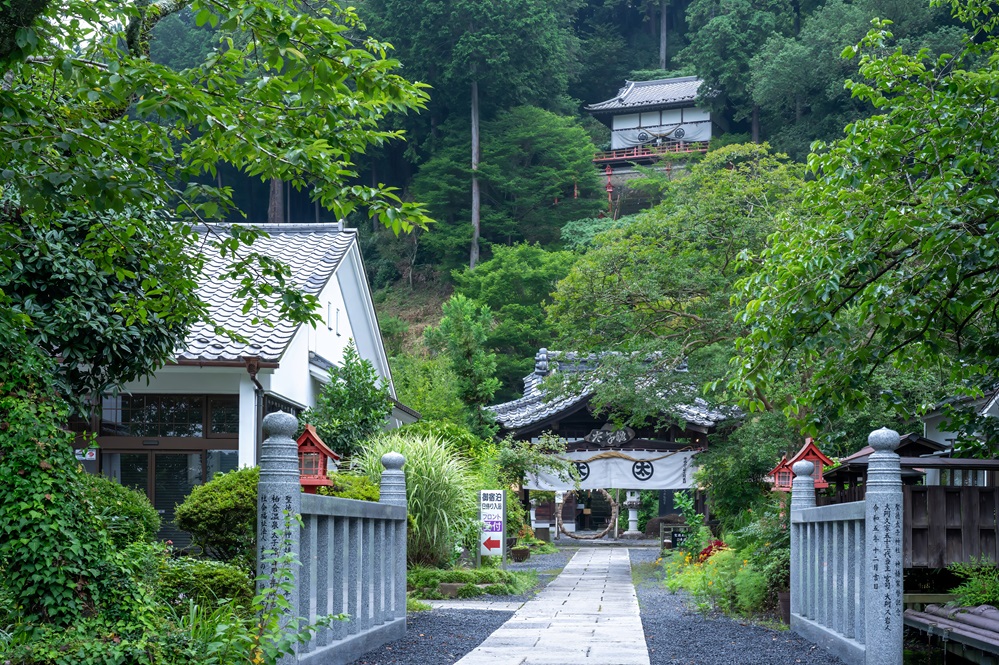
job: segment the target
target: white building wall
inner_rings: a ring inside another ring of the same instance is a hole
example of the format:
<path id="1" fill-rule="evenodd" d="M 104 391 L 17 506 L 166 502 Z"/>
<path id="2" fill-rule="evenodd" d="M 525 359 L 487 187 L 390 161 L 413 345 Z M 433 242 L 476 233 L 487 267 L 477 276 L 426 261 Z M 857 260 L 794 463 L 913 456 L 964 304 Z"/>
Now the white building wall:
<path id="1" fill-rule="evenodd" d="M 659 111 L 644 111 L 640 113 L 627 113 L 613 116 L 612 124 L 611 148 L 615 150 L 639 146 L 651 141 L 641 140 L 639 135 L 668 134 L 673 135 L 678 126 L 683 130 L 682 137 L 675 138 L 684 142 L 707 141 L 712 138 L 712 128 L 709 111 L 695 107 L 688 107 L 681 109 L 670 109 Z"/>

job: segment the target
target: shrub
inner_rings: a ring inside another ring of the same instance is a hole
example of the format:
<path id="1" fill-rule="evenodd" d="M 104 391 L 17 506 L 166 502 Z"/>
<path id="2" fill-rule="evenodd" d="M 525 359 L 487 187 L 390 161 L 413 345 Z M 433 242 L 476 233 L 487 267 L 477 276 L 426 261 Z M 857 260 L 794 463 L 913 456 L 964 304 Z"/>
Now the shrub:
<path id="1" fill-rule="evenodd" d="M 725 542 L 716 539 L 708 542 L 707 546 L 700 551 L 698 555 L 698 559 L 703 562 L 707 560 L 717 553 L 726 548 Z"/>
<path id="2" fill-rule="evenodd" d="M 957 595 L 956 604 L 962 606 L 999 605 L 999 569 L 993 561 L 984 557 L 980 559 L 973 558 L 970 562 L 952 564 L 947 568 L 963 580 L 961 584 L 949 592 Z"/>
<path id="3" fill-rule="evenodd" d="M 253 467 L 217 475 L 207 483 L 197 486 L 175 511 L 175 520 L 179 528 L 191 533 L 194 544 L 201 547 L 210 556 L 225 562 L 232 562 L 251 570 L 255 567 L 256 547 L 257 490 L 259 479 L 259 468 Z"/>
<path id="4" fill-rule="evenodd" d="M 380 487 L 367 476 L 348 473 L 330 472 L 329 477 L 333 484 L 329 486 L 321 486 L 317 488 L 317 494 L 342 498 L 378 502 L 380 497 Z"/>
<path id="5" fill-rule="evenodd" d="M 11 326 L 0 306 L 0 335 L 5 341 L 0 352 L 0 440 L 0 571 L 0 584 L 4 597 L 15 599 L 14 616 L 26 624 L 52 623 L 64 627 L 86 614 L 92 614 L 108 607 L 120 613 L 131 611 L 133 603 L 128 599 L 139 590 L 118 585 L 122 567 L 98 518 L 91 512 L 84 497 L 83 473 L 72 453 L 73 435 L 59 427 L 69 416 L 69 408 L 58 396 L 51 379 L 55 371 L 50 361 L 25 342 L 23 327 Z"/>
<path id="6" fill-rule="evenodd" d="M 105 526 L 112 543 L 116 548 L 121 549 L 132 543 L 145 542 L 152 542 L 160 528 L 160 517 L 145 494 L 124 486 L 104 476 L 93 474 L 82 474 L 84 496 L 89 501 L 94 513 Z"/>
<path id="7" fill-rule="evenodd" d="M 435 566 L 443 565 L 450 561 L 456 543 L 462 535 L 462 525 L 473 518 L 475 510 L 474 496 L 471 487 L 467 461 L 452 451 L 440 438 L 408 435 L 399 431 L 381 435 L 368 442 L 358 460 L 359 465 L 373 482 L 379 482 L 382 470 L 381 457 L 391 451 L 400 452 L 407 460 L 403 468 L 405 473 L 408 510 L 413 519 L 413 527 L 408 534 L 407 556 L 411 563 Z"/>
<path id="8" fill-rule="evenodd" d="M 162 559 L 159 568 L 159 583 L 156 595 L 161 601 L 176 607 L 186 607 L 191 600 L 204 607 L 214 607 L 222 599 L 232 599 L 238 607 L 249 608 L 254 595 L 254 582 L 243 568 L 217 561 L 184 557 Z"/>
<path id="9" fill-rule="evenodd" d="M 440 583 L 456 583 L 475 588 L 480 596 L 483 591 L 477 585 L 487 585 L 483 592 L 495 595 L 512 595 L 524 593 L 537 583 L 537 573 L 533 571 L 509 571 L 491 567 L 474 569 L 454 569 L 446 570 L 414 566 L 407 572 L 407 585 L 415 596 L 423 598 L 439 598 L 438 587 Z"/>

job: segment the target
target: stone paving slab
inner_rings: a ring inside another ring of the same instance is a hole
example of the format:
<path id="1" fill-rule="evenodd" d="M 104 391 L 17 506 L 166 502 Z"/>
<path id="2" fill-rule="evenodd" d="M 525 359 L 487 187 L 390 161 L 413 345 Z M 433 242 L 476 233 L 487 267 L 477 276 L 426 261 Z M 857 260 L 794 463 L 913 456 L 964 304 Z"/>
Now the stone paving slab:
<path id="1" fill-rule="evenodd" d="M 650 665 L 635 589 L 631 579 L 630 556 L 626 548 L 592 548 L 578 550 L 562 572 L 538 596 L 522 605 L 509 620 L 474 650 L 458 661 L 456 665 Z"/>

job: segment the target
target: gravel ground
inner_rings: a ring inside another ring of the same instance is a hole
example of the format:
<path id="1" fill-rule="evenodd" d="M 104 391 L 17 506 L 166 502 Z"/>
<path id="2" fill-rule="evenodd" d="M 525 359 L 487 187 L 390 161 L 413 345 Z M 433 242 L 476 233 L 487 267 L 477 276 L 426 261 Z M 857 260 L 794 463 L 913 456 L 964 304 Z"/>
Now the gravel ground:
<path id="1" fill-rule="evenodd" d="M 410 613 L 407 618 L 407 632 L 406 637 L 368 652 L 355 661 L 351 665 L 451 665 L 476 647 L 511 617 L 513 612 L 465 610 L 436 609 L 431 611 Z"/>
<path id="2" fill-rule="evenodd" d="M 687 604 L 683 593 L 671 594 L 657 579 L 644 579 L 636 587 L 642 621 L 650 654 L 651 665 L 768 665 L 798 663 L 813 665 L 842 665 L 842 661 L 829 655 L 825 651 L 787 631 L 778 631 L 751 625 L 720 615 L 703 615 Z M 646 550 L 631 550 L 632 563 L 647 563 L 655 560 L 659 554 L 654 549 Z"/>

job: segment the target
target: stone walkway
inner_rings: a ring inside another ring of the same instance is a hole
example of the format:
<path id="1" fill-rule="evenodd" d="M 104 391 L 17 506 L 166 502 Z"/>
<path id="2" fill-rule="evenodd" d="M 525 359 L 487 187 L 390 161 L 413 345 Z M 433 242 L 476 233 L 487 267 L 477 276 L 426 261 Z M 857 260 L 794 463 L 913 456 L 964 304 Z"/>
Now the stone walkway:
<path id="1" fill-rule="evenodd" d="M 560 574 L 534 599 L 527 602 L 503 625 L 474 650 L 458 661 L 456 665 L 580 665 L 587 662 L 596 665 L 650 665 L 635 589 L 631 579 L 630 557 L 627 549 L 593 549 L 580 549 Z"/>

